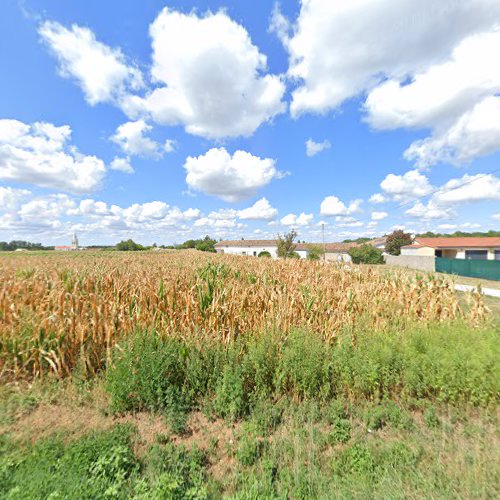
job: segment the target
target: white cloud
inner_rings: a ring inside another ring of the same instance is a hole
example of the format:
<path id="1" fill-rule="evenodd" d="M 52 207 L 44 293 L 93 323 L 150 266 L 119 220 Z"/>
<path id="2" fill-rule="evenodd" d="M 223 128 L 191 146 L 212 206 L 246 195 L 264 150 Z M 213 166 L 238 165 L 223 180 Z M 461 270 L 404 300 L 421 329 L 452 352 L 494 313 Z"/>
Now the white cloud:
<path id="1" fill-rule="evenodd" d="M 492 215 L 492 219 L 493 218 L 496 220 L 500 220 L 500 213 L 498 214 L 496 214 Z"/>
<path id="2" fill-rule="evenodd" d="M 440 205 L 453 205 L 474 202 L 492 200 L 500 200 L 500 179 L 490 174 L 484 174 L 470 175 L 466 174 L 462 178 L 452 179 L 443 185 L 438 192 L 435 193 L 432 198 L 433 202 Z"/>
<path id="3" fill-rule="evenodd" d="M 157 123 L 168 125 L 183 124 L 189 133 L 209 138 L 218 138 L 250 135 L 263 123 L 285 110 L 281 100 L 286 87 L 277 75 L 265 74 L 267 59 L 252 42 L 247 31 L 222 11 L 199 16 L 195 13 L 184 14 L 165 7 L 150 27 L 153 52 L 152 78 L 159 86 L 150 93 L 141 104 Z"/>
<path id="4" fill-rule="evenodd" d="M 358 199 L 350 202 L 349 206 L 346 206 L 338 197 L 334 196 L 327 196 L 322 202 L 320 208 L 320 214 L 324 216 L 339 216 L 350 215 L 361 211 L 360 207 L 362 200 Z"/>
<path id="5" fill-rule="evenodd" d="M 308 214 L 302 213 L 298 216 L 294 214 L 289 214 L 282 218 L 280 222 L 284 225 L 289 226 L 305 226 L 310 225 L 314 218 L 313 214 Z"/>
<path id="6" fill-rule="evenodd" d="M 449 180 L 437 190 L 433 194 L 430 199 L 426 204 L 419 202 L 405 212 L 408 216 L 426 219 L 451 219 L 457 216 L 455 208 L 466 203 L 488 201 L 496 201 L 500 200 L 500 179 L 490 174 L 483 174 L 471 175 L 465 174 L 463 177 Z"/>
<path id="7" fill-rule="evenodd" d="M 433 189 L 428 180 L 428 178 L 417 170 L 411 170 L 402 175 L 388 174 L 381 183 L 380 186 L 384 192 L 386 194 L 396 201 L 402 201 L 427 195 L 431 193 Z"/>
<path id="8" fill-rule="evenodd" d="M 472 108 L 457 119 L 450 127 L 435 133 L 432 137 L 416 141 L 405 151 L 405 157 L 410 161 L 414 160 L 419 166 L 425 167 L 444 162 L 458 165 L 469 162 L 477 157 L 493 153 L 500 149 L 500 97 L 490 97 L 485 98 Z"/>
<path id="9" fill-rule="evenodd" d="M 142 76 L 139 70 L 128 62 L 119 48 L 111 48 L 97 40 L 94 34 L 90 29 L 73 24 L 69 29 L 56 22 L 47 21 L 39 26 L 39 32 L 44 42 L 48 45 L 59 61 L 61 74 L 65 77 L 76 79 L 83 91 L 86 99 L 91 105 L 103 102 L 118 101 L 131 90 L 136 90 L 143 86 Z"/>
<path id="10" fill-rule="evenodd" d="M 374 221 L 382 220 L 386 218 L 389 214 L 387 212 L 381 211 L 375 211 L 371 213 L 371 219 Z"/>
<path id="11" fill-rule="evenodd" d="M 496 62 L 500 48 L 500 3 L 496 0 L 398 0 L 359 0 L 348 2 L 341 0 L 302 0 L 300 14 L 292 28 L 278 10 L 274 13 L 271 28 L 278 34 L 289 54 L 288 76 L 299 84 L 292 94 L 291 113 L 295 116 L 305 112 L 322 113 L 337 108 L 346 100 L 367 93 L 365 108 L 368 122 L 375 128 L 381 129 L 406 127 L 431 129 L 432 135 L 411 145 L 404 156 L 426 167 L 439 162 L 463 163 L 500 149 L 500 107 L 498 95 L 500 91 L 500 67 Z"/>
<path id="12" fill-rule="evenodd" d="M 82 193 L 94 190 L 98 187 L 105 174 L 105 166 L 102 160 L 94 156 L 86 156 L 79 153 L 75 147 L 67 144 L 71 135 L 71 129 L 68 125 L 58 127 L 49 123 L 37 122 L 30 126 L 17 120 L 1 119 L 0 124 L 0 179 L 33 184 L 43 187 L 59 189 L 77 193 Z"/>
<path id="13" fill-rule="evenodd" d="M 387 201 L 388 201 L 386 197 L 379 193 L 375 193 L 370 197 L 369 202 L 373 204 L 379 204 L 384 203 Z"/>
<path id="14" fill-rule="evenodd" d="M 412 217 L 426 220 L 449 219 L 453 219 L 457 217 L 456 212 L 450 208 L 448 208 L 437 205 L 431 200 L 426 205 L 421 202 L 417 202 L 414 206 L 404 212 L 406 215 Z"/>
<path id="15" fill-rule="evenodd" d="M 147 124 L 144 120 L 140 120 L 127 122 L 117 127 L 115 134 L 110 139 L 118 145 L 119 145 L 123 152 L 131 156 L 140 156 L 154 158 L 158 159 L 162 157 L 164 153 L 174 151 L 174 143 L 171 139 L 166 141 L 163 147 L 150 138 L 144 135 L 151 131 L 152 126 Z"/>
<path id="16" fill-rule="evenodd" d="M 286 37 L 286 22 L 276 23 L 290 55 L 289 76 L 299 81 L 299 87 L 293 92 L 291 110 L 294 115 L 309 111 L 321 112 L 338 107 L 345 100 L 373 88 L 388 77 L 402 82 L 409 75 L 424 71 L 429 65 L 445 59 L 450 51 L 466 36 L 493 28 L 499 22 L 500 6 L 495 0 L 463 0 L 445 1 L 437 3 L 433 0 L 380 0 L 376 2 L 365 0 L 346 2 L 342 0 L 302 0 L 300 13 L 291 38 Z"/>
<path id="17" fill-rule="evenodd" d="M 243 220 L 270 220 L 275 219 L 278 213 L 278 210 L 270 205 L 269 201 L 265 198 L 262 198 L 257 201 L 251 207 L 238 211 L 238 217 Z"/>
<path id="18" fill-rule="evenodd" d="M 110 168 L 113 170 L 120 171 L 126 173 L 131 173 L 135 172 L 128 158 L 121 158 L 115 157 L 110 164 Z"/>
<path id="19" fill-rule="evenodd" d="M 283 175 L 275 168 L 275 160 L 268 158 L 260 158 L 244 151 L 236 151 L 232 156 L 223 148 L 212 148 L 206 153 L 197 157 L 188 157 L 185 162 L 184 167 L 186 171 L 186 181 L 190 189 L 204 192 L 206 194 L 219 197 L 225 201 L 232 202 L 240 201 L 254 195 L 256 191 L 266 185 L 274 178 L 279 178 Z"/>
<path id="20" fill-rule="evenodd" d="M 308 139 L 306 142 L 306 154 L 308 157 L 312 157 L 326 149 L 328 149 L 332 146 L 328 140 L 325 140 L 319 143 L 312 140 L 313 139 Z"/>
<path id="21" fill-rule="evenodd" d="M 0 186 L 0 210 L 5 210 L 5 211 L 13 209 L 19 204 L 19 202 L 29 196 L 32 193 L 28 190 L 22 189 L 17 189 L 9 187 L 4 187 Z"/>

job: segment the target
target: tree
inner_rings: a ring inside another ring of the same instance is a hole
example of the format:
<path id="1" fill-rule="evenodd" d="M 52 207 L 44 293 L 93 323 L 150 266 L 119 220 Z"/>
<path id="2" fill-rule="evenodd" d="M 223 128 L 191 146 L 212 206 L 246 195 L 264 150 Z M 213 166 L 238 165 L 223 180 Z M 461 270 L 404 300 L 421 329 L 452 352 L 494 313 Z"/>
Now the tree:
<path id="1" fill-rule="evenodd" d="M 277 236 L 277 253 L 278 257 L 283 258 L 287 258 L 292 257 L 292 254 L 295 253 L 296 244 L 294 242 L 297 235 L 296 230 L 291 230 L 290 232 L 283 235 L 279 234 Z"/>
<path id="2" fill-rule="evenodd" d="M 385 251 L 392 255 L 400 255 L 402 246 L 408 245 L 412 244 L 413 240 L 411 234 L 405 233 L 401 230 L 395 230 L 392 234 L 388 235 L 386 240 Z"/>
<path id="3" fill-rule="evenodd" d="M 380 264 L 384 263 L 383 255 L 381 250 L 376 248 L 371 245 L 367 244 L 362 245 L 351 248 L 348 252 L 352 259 L 353 263 L 357 264 L 361 263 L 366 264 Z"/>
<path id="4" fill-rule="evenodd" d="M 204 239 L 200 240 L 199 239 L 195 245 L 195 249 L 201 251 L 210 252 L 215 253 L 216 251 L 214 246 L 217 242 L 216 240 L 211 238 L 207 235 Z"/>
<path id="5" fill-rule="evenodd" d="M 140 251 L 146 249 L 141 245 L 137 243 L 136 243 L 131 239 L 127 240 L 123 240 L 117 244 L 116 245 L 116 250 L 121 251 Z"/>
<path id="6" fill-rule="evenodd" d="M 316 245 L 308 245 L 307 248 L 308 249 L 307 258 L 309 260 L 319 260 L 323 257 L 324 253 L 323 249 L 320 246 Z"/>
<path id="7" fill-rule="evenodd" d="M 268 251 L 264 251 L 266 250 L 259 252 L 258 257 L 262 257 L 269 258 L 271 257 L 271 253 Z"/>

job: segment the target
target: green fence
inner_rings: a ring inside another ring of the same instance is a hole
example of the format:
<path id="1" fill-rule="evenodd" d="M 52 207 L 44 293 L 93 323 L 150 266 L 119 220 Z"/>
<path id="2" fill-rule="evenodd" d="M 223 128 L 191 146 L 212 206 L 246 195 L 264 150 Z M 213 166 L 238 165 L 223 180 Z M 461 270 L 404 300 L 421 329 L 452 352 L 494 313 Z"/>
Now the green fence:
<path id="1" fill-rule="evenodd" d="M 493 280 L 500 280 L 500 261 L 490 260 L 476 260 L 454 259 L 441 258 L 437 257 L 436 260 L 436 271 L 439 272 L 486 279 Z"/>

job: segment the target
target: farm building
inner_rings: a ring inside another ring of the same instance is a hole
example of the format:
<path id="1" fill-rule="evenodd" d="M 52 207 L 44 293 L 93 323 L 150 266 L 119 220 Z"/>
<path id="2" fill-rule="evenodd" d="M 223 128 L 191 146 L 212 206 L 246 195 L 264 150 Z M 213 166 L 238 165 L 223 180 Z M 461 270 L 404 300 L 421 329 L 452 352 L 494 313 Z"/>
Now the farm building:
<path id="1" fill-rule="evenodd" d="M 229 240 L 220 242 L 215 245 L 216 252 L 234 255 L 257 256 L 264 251 L 269 252 L 273 258 L 277 258 L 277 244 L 276 240 Z M 299 255 L 303 259 L 307 258 L 308 253 L 311 246 L 317 247 L 325 250 L 325 260 L 330 261 L 337 261 L 350 262 L 351 258 L 348 253 L 349 249 L 358 245 L 355 243 L 325 243 L 323 247 L 323 243 L 297 243 L 295 250 Z"/>
<path id="2" fill-rule="evenodd" d="M 401 256 L 425 256 L 440 257 L 450 259 L 485 260 L 500 260 L 500 237 L 453 237 L 421 238 L 417 237 L 412 245 L 403 246 L 401 249 Z"/>

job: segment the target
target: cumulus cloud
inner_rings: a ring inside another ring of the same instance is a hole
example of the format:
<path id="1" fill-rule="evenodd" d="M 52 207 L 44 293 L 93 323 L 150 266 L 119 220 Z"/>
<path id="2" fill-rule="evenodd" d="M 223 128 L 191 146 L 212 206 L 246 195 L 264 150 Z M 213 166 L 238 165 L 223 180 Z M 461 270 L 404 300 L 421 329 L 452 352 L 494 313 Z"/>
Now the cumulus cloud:
<path id="1" fill-rule="evenodd" d="M 234 202 L 243 200 L 252 196 L 261 188 L 268 184 L 274 178 L 280 178 L 283 174 L 276 169 L 275 160 L 268 158 L 261 158 L 244 151 L 237 151 L 232 155 L 224 148 L 212 148 L 206 153 L 197 157 L 188 157 L 185 162 L 184 167 L 186 171 L 186 181 L 190 189 L 202 192 L 209 195 L 218 197 L 228 202 Z"/>
<path id="2" fill-rule="evenodd" d="M 128 158 L 121 158 L 115 157 L 110 164 L 110 168 L 113 170 L 119 171 L 130 174 L 134 172 L 134 170 Z"/>
<path id="3" fill-rule="evenodd" d="M 214 139 L 218 138 L 250 135 L 263 123 L 284 110 L 283 96 L 285 87 L 279 76 L 266 74 L 267 59 L 252 42 L 247 31 L 222 11 L 201 16 L 193 12 L 188 15 L 165 7 L 150 26 L 153 52 L 152 77 L 158 86 L 146 96 L 141 105 L 157 123 L 168 125 L 184 125 L 188 133 Z"/>
<path id="4" fill-rule="evenodd" d="M 425 220 L 448 219 L 452 219 L 457 217 L 456 212 L 452 209 L 448 207 L 443 207 L 436 204 L 432 200 L 425 204 L 421 202 L 417 202 L 414 206 L 404 212 L 407 216 L 421 219 Z"/>
<path id="5" fill-rule="evenodd" d="M 152 126 L 147 124 L 144 120 L 140 120 L 127 122 L 117 127 L 115 134 L 110 139 L 117 144 L 126 155 L 148 157 L 157 159 L 162 157 L 164 153 L 174 151 L 174 141 L 167 140 L 163 147 L 153 140 L 145 135 L 152 130 Z"/>
<path id="6" fill-rule="evenodd" d="M 43 41 L 47 44 L 58 59 L 60 72 L 65 77 L 75 79 L 83 90 L 86 100 L 92 105 L 103 102 L 118 101 L 124 97 L 128 92 L 137 90 L 143 86 L 142 73 L 133 65 L 129 63 L 119 48 L 112 48 L 98 41 L 90 29 L 73 24 L 69 29 L 56 22 L 46 21 L 39 26 L 39 33 Z"/>
<path id="7" fill-rule="evenodd" d="M 243 220 L 271 220 L 275 219 L 278 213 L 278 210 L 272 206 L 266 198 L 262 198 L 257 201 L 251 207 L 238 211 L 238 217 Z"/>
<path id="8" fill-rule="evenodd" d="M 433 195 L 432 200 L 439 205 L 453 205 L 474 202 L 492 200 L 500 200 L 500 179 L 491 174 L 483 174 L 471 175 L 465 174 L 462 178 L 452 179 L 446 183 Z"/>
<path id="9" fill-rule="evenodd" d="M 403 80 L 409 75 L 423 70 L 431 64 L 441 60 L 466 36 L 479 32 L 493 29 L 498 22 L 500 14 L 500 5 L 493 0 L 456 0 L 437 3 L 433 0 L 401 0 L 395 3 L 391 0 L 346 2 L 342 0 L 302 0 L 300 12 L 291 37 L 286 37 L 286 25 L 282 20 L 278 25 L 290 57 L 288 74 L 299 82 L 299 87 L 293 92 L 291 110 L 294 115 L 307 111 L 323 112 L 338 106 L 347 99 L 375 86 L 387 77 Z"/>
<path id="10" fill-rule="evenodd" d="M 420 167 L 425 167 L 440 163 L 449 163 L 457 165 L 469 162 L 475 158 L 493 153 L 500 149 L 500 97 L 494 97 L 490 96 L 483 99 L 469 111 L 460 116 L 450 127 L 435 132 L 432 137 L 416 141 L 405 151 L 405 158 L 411 161 L 415 161 Z M 500 77 L 499 79 L 499 91 L 500 89 Z"/>
<path id="11" fill-rule="evenodd" d="M 328 140 L 325 140 L 321 142 L 316 142 L 309 138 L 306 142 L 306 154 L 308 157 L 312 157 L 326 149 L 328 149 L 332 146 Z"/>
<path id="12" fill-rule="evenodd" d="M 17 189 L 9 187 L 4 187 L 0 186 L 0 210 L 10 210 L 15 208 L 19 203 L 22 200 L 29 196 L 32 193 L 28 190 L 22 189 Z"/>
<path id="13" fill-rule="evenodd" d="M 426 219 L 447 219 L 454 218 L 457 216 L 455 209 L 460 206 L 468 203 L 488 201 L 500 201 L 500 179 L 490 174 L 483 174 L 471 175 L 465 174 L 463 177 L 449 180 L 433 193 L 429 201 L 425 204 L 421 202 L 416 203 L 413 207 L 405 212 L 408 216 Z"/>
<path id="14" fill-rule="evenodd" d="M 71 129 L 68 125 L 58 126 L 49 123 L 39 122 L 29 125 L 17 120 L 3 119 L 0 122 L 0 179 L 33 184 L 43 187 L 59 189 L 76 193 L 82 193 L 94 190 L 98 187 L 105 174 L 105 165 L 102 160 L 94 156 L 87 156 L 79 153 L 75 147 L 68 145 L 71 134 Z"/>
<path id="15" fill-rule="evenodd" d="M 431 193 L 433 188 L 426 176 L 417 170 L 411 170 L 402 175 L 391 174 L 387 175 L 380 185 L 384 193 L 392 199 L 396 201 L 405 201 L 413 198 L 425 196 Z"/>
<path id="16" fill-rule="evenodd" d="M 347 207 L 338 197 L 334 196 L 327 196 L 322 202 L 320 208 L 320 214 L 324 216 L 345 216 L 362 211 L 360 207 L 362 200 L 358 199 L 351 201 Z"/>
<path id="17" fill-rule="evenodd" d="M 369 198 L 369 202 L 373 204 L 379 204 L 383 203 L 387 201 L 387 198 L 380 193 L 375 193 Z"/>
<path id="18" fill-rule="evenodd" d="M 389 214 L 387 212 L 381 211 L 375 211 L 371 213 L 371 218 L 373 221 L 377 221 L 382 220 L 388 217 Z"/>
<path id="19" fill-rule="evenodd" d="M 291 213 L 282 218 L 280 222 L 284 225 L 289 226 L 306 226 L 310 225 L 314 218 L 313 214 L 308 214 L 302 213 L 298 216 Z"/>
<path id="20" fill-rule="evenodd" d="M 294 117 L 305 112 L 322 113 L 337 108 L 346 100 L 367 93 L 365 107 L 368 122 L 376 129 L 386 129 L 404 127 L 432 129 L 432 137 L 413 143 L 405 154 L 407 158 L 425 167 L 440 162 L 462 163 L 500 149 L 497 100 L 500 89 L 500 68 L 495 62 L 500 48 L 500 3 L 495 0 L 402 0 L 395 2 L 391 0 L 345 2 L 341 0 L 302 0 L 300 12 L 295 23 L 291 27 L 278 10 L 274 12 L 271 28 L 277 33 L 289 54 L 288 77 L 298 83 L 292 94 L 291 112 Z"/>

